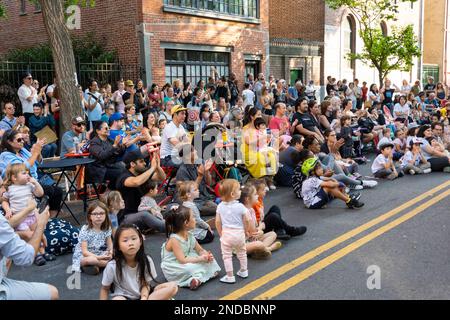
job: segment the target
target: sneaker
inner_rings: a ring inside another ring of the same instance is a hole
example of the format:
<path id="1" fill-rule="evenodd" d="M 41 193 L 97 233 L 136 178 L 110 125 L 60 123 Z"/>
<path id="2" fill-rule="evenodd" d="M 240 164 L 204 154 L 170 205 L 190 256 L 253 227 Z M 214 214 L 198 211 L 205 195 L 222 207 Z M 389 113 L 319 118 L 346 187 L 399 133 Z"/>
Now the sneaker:
<path id="1" fill-rule="evenodd" d="M 280 241 L 276 241 L 274 244 L 274 249 L 273 247 L 272 252 L 278 250 L 282 247 L 282 243 Z"/>
<path id="2" fill-rule="evenodd" d="M 361 198 L 361 193 L 357 192 L 353 192 L 355 193 L 349 194 L 350 198 L 358 200 Z"/>
<path id="3" fill-rule="evenodd" d="M 362 186 L 365 188 L 375 188 L 373 187 L 377 186 L 378 182 L 377 181 L 369 180 L 362 180 Z"/>
<path id="4" fill-rule="evenodd" d="M 257 251 L 251 254 L 251 258 L 258 260 L 265 260 L 271 258 L 271 252 L 268 250 L 260 250 L 262 251 Z"/>
<path id="5" fill-rule="evenodd" d="M 46 260 L 42 254 L 38 254 L 38 256 L 37 254 L 34 260 L 34 264 L 38 266 L 42 266 L 46 264 Z"/>
<path id="6" fill-rule="evenodd" d="M 408 171 L 410 175 L 415 175 L 415 171 L 412 169 L 411 169 Z"/>
<path id="7" fill-rule="evenodd" d="M 350 209 L 360 208 L 364 206 L 364 203 L 363 203 L 358 200 L 354 198 L 351 198 L 349 202 L 346 203 L 347 207 Z"/>
<path id="8" fill-rule="evenodd" d="M 269 190 L 276 190 L 277 189 L 275 185 L 273 184 L 271 184 L 269 188 L 271 189 Z"/>
<path id="9" fill-rule="evenodd" d="M 302 235 L 306 233 L 307 229 L 305 226 L 301 226 L 299 227 L 293 227 L 290 231 L 289 229 L 288 235 L 292 237 L 298 236 Z"/>
<path id="10" fill-rule="evenodd" d="M 278 229 L 280 230 L 276 230 L 275 232 L 277 235 L 277 239 L 280 240 L 289 240 L 291 238 L 291 234 L 290 236 L 284 229 Z"/>
<path id="11" fill-rule="evenodd" d="M 198 287 L 202 284 L 200 280 L 196 278 L 193 278 L 190 283 L 189 289 L 191 290 L 195 290 L 199 288 Z"/>
<path id="12" fill-rule="evenodd" d="M 243 278 L 247 278 L 248 276 L 248 270 L 243 271 L 239 270 L 236 274 L 240 277 Z"/>
<path id="13" fill-rule="evenodd" d="M 425 174 L 431 173 L 432 172 L 431 168 L 427 168 L 429 169 L 424 169 L 423 172 Z"/>
<path id="14" fill-rule="evenodd" d="M 386 177 L 388 180 L 393 180 L 397 178 L 398 177 L 394 174 L 396 173 L 392 173 Z"/>
<path id="15" fill-rule="evenodd" d="M 362 190 L 364 188 L 363 185 L 349 185 L 349 188 L 352 190 Z"/>
<path id="16" fill-rule="evenodd" d="M 448 166 L 444 168 L 443 171 L 445 173 L 450 173 L 450 166 Z"/>
<path id="17" fill-rule="evenodd" d="M 101 272 L 100 271 L 98 266 L 89 265 L 91 266 L 85 266 L 81 267 L 82 272 L 83 272 L 89 275 L 97 275 Z"/>
<path id="18" fill-rule="evenodd" d="M 231 276 L 231 277 L 226 275 L 224 276 L 220 279 L 220 282 L 227 283 L 231 284 L 236 282 L 235 276 Z"/>
<path id="19" fill-rule="evenodd" d="M 270 190 L 269 187 L 266 186 L 265 189 L 266 193 L 267 192 Z"/>

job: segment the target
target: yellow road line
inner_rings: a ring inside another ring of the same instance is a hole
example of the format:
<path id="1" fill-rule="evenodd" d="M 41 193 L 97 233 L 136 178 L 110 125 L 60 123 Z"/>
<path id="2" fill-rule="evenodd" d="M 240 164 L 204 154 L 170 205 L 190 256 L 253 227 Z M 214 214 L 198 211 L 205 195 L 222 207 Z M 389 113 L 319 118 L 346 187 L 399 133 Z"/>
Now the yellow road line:
<path id="1" fill-rule="evenodd" d="M 450 195 L 450 190 L 445 191 L 445 192 L 426 202 L 414 209 L 363 237 L 316 263 L 292 277 L 286 280 L 269 290 L 257 296 L 254 300 L 261 300 L 270 299 L 286 291 L 290 288 L 300 283 L 335 262 L 374 239 L 387 232 L 420 213 Z"/>
<path id="2" fill-rule="evenodd" d="M 279 277 L 289 271 L 307 262 L 321 254 L 355 236 L 384 221 L 423 200 L 431 196 L 450 185 L 450 180 L 444 183 L 403 204 L 376 218 L 342 235 L 321 246 L 286 264 L 240 288 L 221 298 L 221 300 L 236 300 L 257 289 L 271 281 Z"/>

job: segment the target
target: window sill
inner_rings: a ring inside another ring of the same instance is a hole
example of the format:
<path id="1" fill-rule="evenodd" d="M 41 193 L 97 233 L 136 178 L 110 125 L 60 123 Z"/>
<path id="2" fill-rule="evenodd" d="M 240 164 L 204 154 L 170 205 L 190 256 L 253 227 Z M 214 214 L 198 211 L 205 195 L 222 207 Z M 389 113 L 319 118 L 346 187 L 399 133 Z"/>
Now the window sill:
<path id="1" fill-rule="evenodd" d="M 210 11 L 203 11 L 192 9 L 176 7 L 177 6 L 164 5 L 163 10 L 164 12 L 175 13 L 186 15 L 205 17 L 210 18 L 214 18 L 222 20 L 233 21 L 244 23 L 256 24 L 260 24 L 261 20 L 257 18 L 245 17 L 237 16 Z"/>
<path id="2" fill-rule="evenodd" d="M 25 12 L 21 13 L 20 12 L 19 16 L 25 16 L 28 14 Z"/>

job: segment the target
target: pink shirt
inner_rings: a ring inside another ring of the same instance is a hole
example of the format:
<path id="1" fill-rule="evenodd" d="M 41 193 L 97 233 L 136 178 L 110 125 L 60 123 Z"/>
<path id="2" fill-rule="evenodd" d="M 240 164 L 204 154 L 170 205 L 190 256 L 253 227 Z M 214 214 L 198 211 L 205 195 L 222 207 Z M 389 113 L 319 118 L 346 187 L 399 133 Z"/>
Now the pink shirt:
<path id="1" fill-rule="evenodd" d="M 280 118 L 276 117 L 273 117 L 270 122 L 269 124 L 269 128 L 272 130 L 277 130 L 277 131 L 281 130 L 281 127 L 284 122 L 286 125 L 286 130 L 287 131 L 279 133 L 282 135 L 287 134 L 289 134 L 290 124 L 287 118 L 287 117 Z"/>

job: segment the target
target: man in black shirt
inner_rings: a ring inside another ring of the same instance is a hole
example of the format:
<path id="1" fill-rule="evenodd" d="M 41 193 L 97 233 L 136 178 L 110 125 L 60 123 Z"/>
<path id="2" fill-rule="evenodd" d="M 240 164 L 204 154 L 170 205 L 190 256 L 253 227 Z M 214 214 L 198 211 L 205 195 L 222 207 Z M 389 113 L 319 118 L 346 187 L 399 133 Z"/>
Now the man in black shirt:
<path id="1" fill-rule="evenodd" d="M 429 93 L 434 92 L 436 87 L 436 84 L 434 82 L 434 78 L 431 76 L 429 76 L 428 79 L 428 83 L 424 86 L 424 90 L 426 94 L 427 98 L 429 95 Z"/>
<path id="2" fill-rule="evenodd" d="M 296 112 L 293 116 L 293 122 L 291 128 L 291 134 L 300 134 L 304 136 L 304 137 L 309 136 L 313 136 L 319 141 L 323 143 L 324 139 L 316 123 L 308 112 L 308 103 L 306 98 L 298 100 L 295 108 Z"/>
<path id="3" fill-rule="evenodd" d="M 125 105 L 129 105 L 132 104 L 136 106 L 135 99 L 135 93 L 134 84 L 132 80 L 127 80 L 125 83 L 125 89 L 126 91 L 122 96 L 123 101 Z"/>
<path id="4" fill-rule="evenodd" d="M 125 208 L 119 217 L 119 223 L 136 224 L 142 230 L 155 229 L 159 232 L 165 232 L 165 222 L 147 211 L 138 212 L 138 208 L 142 197 L 144 193 L 143 187 L 148 180 L 159 181 L 165 179 L 165 174 L 160 165 L 159 158 L 157 155 L 153 156 L 151 163 L 151 167 L 147 169 L 144 157 L 139 149 L 126 154 L 123 160 L 126 166 L 126 170 L 120 175 L 117 181 L 117 189 L 121 194 L 125 203 Z"/>

